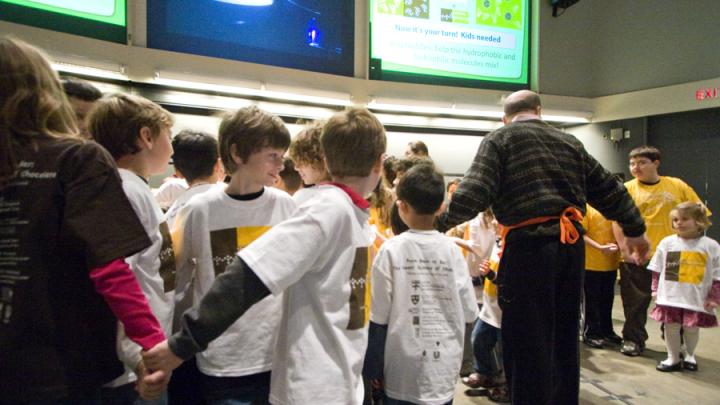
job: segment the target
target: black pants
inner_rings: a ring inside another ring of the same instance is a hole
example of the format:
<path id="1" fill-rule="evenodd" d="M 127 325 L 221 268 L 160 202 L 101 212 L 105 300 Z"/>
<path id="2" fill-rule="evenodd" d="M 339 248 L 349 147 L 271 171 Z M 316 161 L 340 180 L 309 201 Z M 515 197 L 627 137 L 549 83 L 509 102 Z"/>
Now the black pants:
<path id="1" fill-rule="evenodd" d="M 573 405 L 579 402 L 579 359 L 578 336 L 579 311 L 584 265 L 584 245 L 581 240 L 573 245 L 560 243 L 558 236 L 537 236 L 513 240 L 511 231 L 500 264 L 498 284 L 499 292 L 499 303 L 503 312 L 502 329 L 503 356 L 507 379 L 511 392 L 513 404 L 551 405 Z"/>
<path id="2" fill-rule="evenodd" d="M 623 304 L 624 314 L 626 320 L 622 332 L 623 338 L 644 346 L 645 341 L 649 338 L 645 327 L 647 319 L 648 310 L 651 300 L 651 295 L 652 273 L 644 266 L 638 266 L 633 264 L 622 262 L 620 265 L 620 291 Z"/>
<path id="3" fill-rule="evenodd" d="M 614 287 L 617 276 L 617 270 L 609 271 L 598 271 L 586 270 L 584 277 L 585 307 L 585 325 L 584 336 L 590 338 L 602 338 L 614 334 L 612 319 L 612 310 L 614 298 Z"/>

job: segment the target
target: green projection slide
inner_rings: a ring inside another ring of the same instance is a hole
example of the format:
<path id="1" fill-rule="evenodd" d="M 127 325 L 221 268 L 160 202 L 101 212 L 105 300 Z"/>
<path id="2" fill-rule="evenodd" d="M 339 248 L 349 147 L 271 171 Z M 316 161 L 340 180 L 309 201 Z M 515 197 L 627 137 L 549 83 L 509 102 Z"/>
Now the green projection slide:
<path id="1" fill-rule="evenodd" d="M 126 27 L 126 0 L 0 0 L 0 3 L 5 3 L 12 4 L 69 16 L 82 18 L 99 22 L 111 24 Z"/>
<path id="2" fill-rule="evenodd" d="M 523 85 L 528 84 L 529 42 L 529 0 L 370 0 L 371 44 L 371 64 L 379 65 L 380 74 L 390 72 Z"/>

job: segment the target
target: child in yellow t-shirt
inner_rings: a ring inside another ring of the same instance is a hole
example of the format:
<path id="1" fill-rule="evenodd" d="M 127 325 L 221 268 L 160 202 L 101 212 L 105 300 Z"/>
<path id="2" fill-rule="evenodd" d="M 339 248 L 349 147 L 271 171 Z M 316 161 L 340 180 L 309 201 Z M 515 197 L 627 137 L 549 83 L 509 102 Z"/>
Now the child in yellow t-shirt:
<path id="1" fill-rule="evenodd" d="M 622 343 L 622 338 L 614 332 L 611 315 L 614 297 L 614 289 L 619 261 L 619 253 L 612 229 L 612 222 L 607 220 L 596 210 L 587 204 L 587 211 L 582 223 L 586 231 L 584 238 L 586 250 L 585 255 L 584 304 L 585 321 L 583 331 L 584 343 L 590 347 L 601 348 L 607 343 L 618 344 Z"/>

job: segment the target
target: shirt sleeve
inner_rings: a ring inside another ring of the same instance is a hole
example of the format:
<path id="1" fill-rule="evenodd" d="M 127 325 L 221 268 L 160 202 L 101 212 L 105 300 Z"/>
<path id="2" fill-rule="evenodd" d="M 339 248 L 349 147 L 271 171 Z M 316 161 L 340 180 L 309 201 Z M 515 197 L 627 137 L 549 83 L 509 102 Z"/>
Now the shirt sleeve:
<path id="1" fill-rule="evenodd" d="M 93 269 L 90 273 L 90 278 L 94 281 L 95 289 L 104 299 L 114 314 L 122 324 L 128 337 L 143 349 L 148 350 L 165 339 L 161 326 L 153 314 L 141 289 L 134 274 L 122 259 L 117 259 L 107 264 Z"/>
<path id="2" fill-rule="evenodd" d="M 241 251 L 239 255 L 247 265 L 251 268 L 273 295 L 277 295 L 301 279 L 304 274 L 312 270 L 321 254 L 328 249 L 332 249 L 333 236 L 326 233 L 318 220 L 307 212 L 299 214 L 296 212 L 295 216 L 276 225 Z"/>
<path id="3" fill-rule="evenodd" d="M 501 157 L 498 146 L 490 139 L 486 137 L 481 143 L 470 167 L 453 195 L 447 214 L 441 220 L 447 226 L 453 226 L 474 218 L 478 213 L 487 209 L 491 204 L 494 196 L 498 194 L 498 189 L 502 175 Z"/>
<path id="4" fill-rule="evenodd" d="M 107 152 L 95 143 L 86 143 L 64 159 L 71 167 L 61 172 L 68 173 L 62 184 L 66 205 L 64 212 L 63 227 L 69 235 L 85 243 L 89 270 L 110 262 L 120 257 L 127 257 L 148 247 L 151 243 L 143 227 L 131 206 L 124 192 L 116 166 Z"/>
<path id="5" fill-rule="evenodd" d="M 371 291 L 372 291 L 370 320 L 376 324 L 387 325 L 389 321 L 390 312 L 392 300 L 392 275 L 391 262 L 388 254 L 388 250 L 383 246 L 374 260 L 371 275 Z"/>
<path id="6" fill-rule="evenodd" d="M 666 244 L 664 238 L 658 245 L 654 254 L 652 258 L 646 268 L 651 271 L 661 273 L 664 267 L 665 248 Z"/>

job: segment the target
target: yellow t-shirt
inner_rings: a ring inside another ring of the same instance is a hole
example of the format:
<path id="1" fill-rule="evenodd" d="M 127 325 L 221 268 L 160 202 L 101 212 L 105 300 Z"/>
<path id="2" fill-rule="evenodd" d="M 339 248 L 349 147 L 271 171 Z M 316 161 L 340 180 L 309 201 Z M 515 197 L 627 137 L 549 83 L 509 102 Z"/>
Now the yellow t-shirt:
<path id="1" fill-rule="evenodd" d="M 658 244 L 662 239 L 674 233 L 669 215 L 671 210 L 682 202 L 702 202 L 693 189 L 680 179 L 666 176 L 660 176 L 660 181 L 652 185 L 643 184 L 636 179 L 626 182 L 625 185 L 644 219 L 647 229 L 647 235 L 651 244 L 651 254 L 655 251 Z"/>
<path id="2" fill-rule="evenodd" d="M 581 224 L 586 231 L 586 235 L 601 245 L 609 243 L 615 243 L 615 240 L 612 229 L 612 222 L 608 220 L 599 212 L 589 205 L 586 205 L 586 213 Z M 619 264 L 620 258 L 619 251 L 611 255 L 606 254 L 586 243 L 585 248 L 585 269 L 595 271 L 611 271 L 617 269 Z"/>

